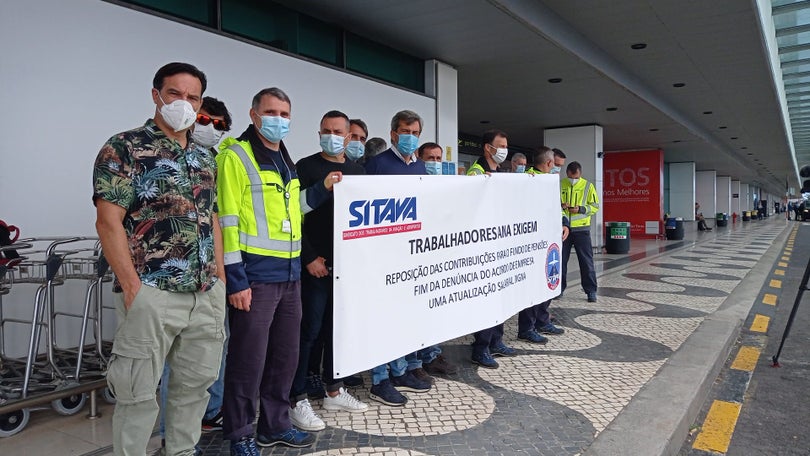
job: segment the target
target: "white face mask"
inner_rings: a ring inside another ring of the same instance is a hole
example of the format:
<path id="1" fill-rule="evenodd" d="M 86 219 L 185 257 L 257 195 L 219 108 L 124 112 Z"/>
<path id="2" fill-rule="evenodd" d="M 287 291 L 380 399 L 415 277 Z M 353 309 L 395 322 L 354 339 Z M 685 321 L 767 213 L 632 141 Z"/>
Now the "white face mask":
<path id="1" fill-rule="evenodd" d="M 210 148 L 216 146 L 220 141 L 225 132 L 220 130 L 215 130 L 213 123 L 209 123 L 208 125 L 202 125 L 196 122 L 193 132 L 191 133 L 191 137 L 194 142 L 206 148 Z"/>
<path id="2" fill-rule="evenodd" d="M 161 116 L 168 126 L 176 132 L 179 132 L 188 129 L 195 122 L 197 113 L 189 102 L 184 100 L 176 100 L 169 104 L 165 103 L 159 93 L 159 98 L 163 105 L 159 110 Z"/>
<path id="3" fill-rule="evenodd" d="M 579 181 L 579 178 L 574 178 L 568 177 L 568 179 L 572 186 L 577 184 L 576 183 Z"/>
<path id="4" fill-rule="evenodd" d="M 508 154 L 508 148 L 496 148 L 496 152 L 492 157 L 495 162 L 495 163 L 499 164 L 503 163 L 506 159 Z"/>

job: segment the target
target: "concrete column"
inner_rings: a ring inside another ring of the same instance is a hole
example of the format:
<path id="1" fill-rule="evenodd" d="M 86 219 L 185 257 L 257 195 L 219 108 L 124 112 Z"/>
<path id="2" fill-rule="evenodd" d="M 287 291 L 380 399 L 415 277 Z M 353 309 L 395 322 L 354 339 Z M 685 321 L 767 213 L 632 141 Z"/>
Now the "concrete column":
<path id="1" fill-rule="evenodd" d="M 425 64 L 425 80 L 426 94 L 436 98 L 436 142 L 444 148 L 443 163 L 443 174 L 455 175 L 458 161 L 458 85 L 457 70 L 446 63 L 436 60 L 427 60 Z"/>
<path id="2" fill-rule="evenodd" d="M 582 165 L 582 177 L 593 183 L 601 202 L 603 198 L 603 130 L 601 126 L 594 125 L 576 127 L 548 129 L 544 130 L 544 146 L 561 149 L 567 156 L 566 164 L 576 161 Z M 594 247 L 600 247 L 604 245 L 604 222 L 603 211 L 599 210 L 591 219 L 591 231 L 592 243 Z M 560 172 L 561 178 L 565 178 L 565 168 Z"/>
<path id="3" fill-rule="evenodd" d="M 731 180 L 731 213 L 736 213 L 740 218 L 742 214 L 741 196 L 741 184 L 739 180 Z"/>
<path id="4" fill-rule="evenodd" d="M 698 171 L 695 173 L 696 189 L 696 200 L 701 206 L 700 210 L 706 219 L 714 218 L 717 211 L 716 204 L 716 171 L 712 170 L 708 171 Z"/>
<path id="5" fill-rule="evenodd" d="M 716 212 L 720 212 L 728 214 L 730 218 L 731 212 L 731 178 L 726 176 L 716 177 Z"/>
<path id="6" fill-rule="evenodd" d="M 749 188 L 749 184 L 740 183 L 740 207 L 741 211 L 751 211 L 751 197 Z"/>
<path id="7" fill-rule="evenodd" d="M 670 184 L 669 201 L 669 212 L 672 217 L 681 217 L 685 220 L 694 220 L 694 203 L 696 202 L 695 189 L 695 162 L 684 162 L 682 163 L 669 163 L 669 180 Z"/>

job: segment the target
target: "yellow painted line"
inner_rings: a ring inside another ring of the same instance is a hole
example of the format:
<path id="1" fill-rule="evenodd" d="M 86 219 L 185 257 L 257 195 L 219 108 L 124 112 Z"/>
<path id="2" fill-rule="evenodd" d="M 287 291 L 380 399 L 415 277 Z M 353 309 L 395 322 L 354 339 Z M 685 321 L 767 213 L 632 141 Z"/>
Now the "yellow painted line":
<path id="1" fill-rule="evenodd" d="M 750 328 L 750 331 L 763 333 L 767 332 L 768 327 L 770 318 L 764 315 L 756 314 Z"/>
<path id="2" fill-rule="evenodd" d="M 713 403 L 703 424 L 701 432 L 698 435 L 693 444 L 693 449 L 723 453 L 727 452 L 736 423 L 740 413 L 741 405 L 735 403 L 715 400 Z"/>
<path id="3" fill-rule="evenodd" d="M 731 366 L 732 369 L 752 372 L 756 366 L 761 352 L 761 350 L 755 347 L 747 346 L 742 346 L 740 349 Z"/>
<path id="4" fill-rule="evenodd" d="M 786 247 L 785 250 L 787 252 L 792 252 L 792 248 L 790 248 Z"/>
<path id="5" fill-rule="evenodd" d="M 782 260 L 786 262 L 791 260 L 789 256 L 784 256 L 780 258 L 782 259 Z"/>
<path id="6" fill-rule="evenodd" d="M 773 279 L 771 279 L 769 285 L 770 287 L 775 288 L 781 288 L 782 282 L 781 284 L 781 280 Z"/>
<path id="7" fill-rule="evenodd" d="M 771 305 L 776 305 L 777 300 L 777 296 L 773 294 L 765 294 L 762 301 L 764 304 Z"/>
<path id="8" fill-rule="evenodd" d="M 778 266 L 781 267 L 788 267 L 788 263 L 786 262 L 778 262 Z"/>
<path id="9" fill-rule="evenodd" d="M 780 276 L 784 276 L 785 274 L 785 270 L 779 269 L 775 269 L 774 271 L 774 275 Z"/>

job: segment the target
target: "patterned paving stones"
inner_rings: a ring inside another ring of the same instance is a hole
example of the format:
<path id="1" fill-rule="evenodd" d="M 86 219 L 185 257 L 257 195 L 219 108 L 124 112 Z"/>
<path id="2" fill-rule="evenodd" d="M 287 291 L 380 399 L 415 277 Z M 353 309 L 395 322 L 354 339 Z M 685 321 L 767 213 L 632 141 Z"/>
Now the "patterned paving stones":
<path id="1" fill-rule="evenodd" d="M 474 368 L 469 362 L 471 336 L 464 336 L 442 345 L 446 357 L 461 366 L 459 375 L 451 379 L 437 378 L 434 391 L 424 394 L 406 393 L 411 399 L 405 408 L 388 408 L 369 401 L 366 388 L 353 389 L 353 393 L 372 406 L 366 414 L 325 413 L 317 400 L 312 405 L 327 423 L 327 429 L 318 433 L 315 445 L 308 449 L 275 449 L 272 454 L 299 455 L 488 455 L 493 454 L 576 455 L 584 451 L 704 320 L 705 316 L 717 310 L 731 291 L 740 283 L 779 234 L 768 222 L 741 226 L 702 237 L 698 244 L 685 243 L 677 250 L 626 263 L 599 254 L 595 260 L 603 265 L 622 264 L 599 275 L 599 302 L 587 304 L 574 273 L 564 298 L 553 301 L 551 310 L 567 333 L 550 337 L 546 346 L 516 340 L 516 317 L 506 322 L 504 341 L 518 349 L 518 357 L 498 358 L 501 368 L 494 370 Z M 227 445 L 217 433 L 204 435 L 203 446 L 206 454 L 227 454 Z"/>

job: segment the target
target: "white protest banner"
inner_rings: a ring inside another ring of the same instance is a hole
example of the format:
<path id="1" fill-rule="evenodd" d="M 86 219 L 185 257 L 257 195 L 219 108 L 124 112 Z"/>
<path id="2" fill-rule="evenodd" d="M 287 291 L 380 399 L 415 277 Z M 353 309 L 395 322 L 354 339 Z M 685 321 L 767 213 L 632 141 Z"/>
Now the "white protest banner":
<path id="1" fill-rule="evenodd" d="M 363 371 L 426 347 L 501 323 L 526 307 L 543 302 L 559 294 L 561 245 L 561 214 L 559 194 L 559 177 L 555 175 L 495 174 L 491 176 L 347 176 L 334 189 L 335 210 L 334 295 L 334 376 L 340 377 Z"/>

